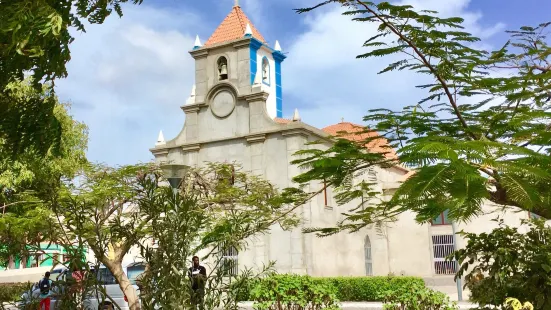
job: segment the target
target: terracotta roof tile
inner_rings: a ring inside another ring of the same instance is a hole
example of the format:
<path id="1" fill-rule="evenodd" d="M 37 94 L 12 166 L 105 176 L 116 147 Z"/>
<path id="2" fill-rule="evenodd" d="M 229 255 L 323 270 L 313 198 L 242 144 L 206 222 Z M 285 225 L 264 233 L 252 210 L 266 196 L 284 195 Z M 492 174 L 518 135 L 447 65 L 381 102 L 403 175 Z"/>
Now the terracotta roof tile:
<path id="1" fill-rule="evenodd" d="M 330 135 L 346 139 L 353 141 L 360 141 L 364 140 L 368 138 L 380 136 L 377 132 L 373 131 L 368 132 L 364 132 L 364 126 L 347 122 L 342 122 L 323 128 L 322 130 Z M 388 147 L 388 140 L 382 137 L 372 140 L 366 145 L 368 149 L 373 152 L 386 153 L 385 156 L 390 159 L 396 159 L 397 155 L 393 149 Z"/>
<path id="2" fill-rule="evenodd" d="M 234 6 L 231 11 L 222 22 L 207 41 L 205 42 L 204 46 L 207 46 L 239 39 L 244 37 L 246 26 L 248 24 L 250 25 L 252 32 L 252 36 L 257 39 L 264 43 L 265 43 L 265 39 L 251 22 L 239 6 Z"/>

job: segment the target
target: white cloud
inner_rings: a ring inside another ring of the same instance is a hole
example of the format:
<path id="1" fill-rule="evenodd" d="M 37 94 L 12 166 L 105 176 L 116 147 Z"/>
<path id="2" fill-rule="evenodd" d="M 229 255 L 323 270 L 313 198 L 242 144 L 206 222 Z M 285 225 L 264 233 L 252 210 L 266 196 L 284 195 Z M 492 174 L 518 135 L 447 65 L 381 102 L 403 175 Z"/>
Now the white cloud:
<path id="1" fill-rule="evenodd" d="M 336 6 L 329 10 L 309 13 L 304 21 L 308 30 L 297 38 L 287 51 L 288 57 L 283 66 L 284 112 L 289 115 L 298 105 L 303 121 L 319 127 L 339 122 L 341 117 L 348 121 L 360 122 L 369 109 L 382 108 L 399 108 L 406 105 L 414 104 L 425 95 L 424 91 L 415 88 L 415 85 L 423 84 L 425 77 L 406 71 L 376 74 L 388 64 L 399 59 L 395 57 L 356 59 L 357 55 L 367 52 L 362 46 L 364 41 L 377 33 L 375 24 L 351 21 L 351 16 L 342 16 L 343 9 Z M 481 26 L 482 13 L 470 11 L 468 7 L 469 0 L 407 0 L 403 3 L 412 4 L 417 9 L 427 9 L 439 11 L 442 16 L 462 16 L 465 20 L 466 30 L 484 39 L 489 37 L 503 29 L 504 24 L 497 24 L 490 27 Z"/>
<path id="2" fill-rule="evenodd" d="M 108 19 L 105 24 L 97 26 L 88 26 L 85 35 L 77 34 L 75 42 L 71 45 L 72 59 L 68 66 L 68 78 L 58 83 L 58 93 L 62 100 L 67 100 L 73 103 L 73 113 L 77 119 L 83 121 L 90 127 L 89 158 L 93 160 L 104 160 L 111 164 L 122 164 L 148 160 L 153 158 L 148 149 L 154 146 L 158 132 L 162 129 L 168 138 L 176 136 L 183 124 L 184 114 L 179 108 L 189 95 L 194 79 L 194 59 L 187 53 L 193 46 L 195 35 L 186 30 L 197 31 L 198 17 L 192 14 L 162 10 L 144 6 L 137 8 L 130 6 L 125 9 L 125 16 L 121 19 L 114 17 Z"/>

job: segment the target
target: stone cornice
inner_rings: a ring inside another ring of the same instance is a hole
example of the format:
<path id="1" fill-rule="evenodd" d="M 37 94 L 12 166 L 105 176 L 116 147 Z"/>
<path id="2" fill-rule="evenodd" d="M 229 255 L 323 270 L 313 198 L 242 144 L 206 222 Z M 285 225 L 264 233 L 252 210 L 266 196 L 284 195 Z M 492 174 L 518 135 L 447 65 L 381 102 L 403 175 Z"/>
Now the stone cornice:
<path id="1" fill-rule="evenodd" d="M 189 51 L 189 52 L 192 56 L 195 59 L 199 59 L 207 57 L 209 53 L 208 49 L 200 48 L 200 49 Z"/>
<path id="2" fill-rule="evenodd" d="M 169 154 L 169 149 L 167 148 L 160 149 L 152 148 L 154 149 L 150 149 L 151 153 L 156 157 L 161 156 L 165 156 Z"/>
<path id="3" fill-rule="evenodd" d="M 306 137 L 308 137 L 308 134 L 304 129 L 300 128 L 297 128 L 293 129 L 283 130 L 282 133 L 283 136 L 291 136 L 300 135 Z"/>
<path id="4" fill-rule="evenodd" d="M 253 134 L 255 135 L 250 135 L 245 137 L 248 143 L 257 143 L 264 142 L 266 139 L 266 134 Z"/>
<path id="5" fill-rule="evenodd" d="M 200 108 L 205 104 L 202 103 L 196 103 L 192 105 L 187 105 L 181 106 L 181 108 L 186 114 L 191 113 L 195 113 L 199 112 Z"/>
<path id="6" fill-rule="evenodd" d="M 201 146 L 201 144 L 199 143 L 195 143 L 193 144 L 189 144 L 181 146 L 182 151 L 187 152 L 192 152 L 200 150 Z"/>
<path id="7" fill-rule="evenodd" d="M 269 93 L 262 91 L 260 92 L 259 92 L 247 95 L 241 96 L 240 99 L 245 99 L 248 103 L 259 101 L 265 101 L 268 99 Z"/>

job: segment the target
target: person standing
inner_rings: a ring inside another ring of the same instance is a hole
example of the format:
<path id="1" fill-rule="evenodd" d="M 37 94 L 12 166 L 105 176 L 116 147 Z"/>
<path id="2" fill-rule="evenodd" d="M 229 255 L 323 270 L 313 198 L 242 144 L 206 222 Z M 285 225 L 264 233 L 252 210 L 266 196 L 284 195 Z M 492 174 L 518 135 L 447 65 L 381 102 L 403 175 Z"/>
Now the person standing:
<path id="1" fill-rule="evenodd" d="M 188 273 L 191 280 L 192 296 L 192 304 L 194 309 L 200 308 L 198 310 L 203 310 L 204 297 L 205 291 L 205 286 L 207 274 L 206 273 L 206 268 L 200 265 L 198 256 L 194 256 L 192 259 L 192 267 L 189 268 Z"/>
<path id="2" fill-rule="evenodd" d="M 50 272 L 46 272 L 44 278 L 38 284 L 40 291 L 39 299 L 40 298 L 39 310 L 50 310 L 50 293 L 53 282 L 50 278 Z"/>

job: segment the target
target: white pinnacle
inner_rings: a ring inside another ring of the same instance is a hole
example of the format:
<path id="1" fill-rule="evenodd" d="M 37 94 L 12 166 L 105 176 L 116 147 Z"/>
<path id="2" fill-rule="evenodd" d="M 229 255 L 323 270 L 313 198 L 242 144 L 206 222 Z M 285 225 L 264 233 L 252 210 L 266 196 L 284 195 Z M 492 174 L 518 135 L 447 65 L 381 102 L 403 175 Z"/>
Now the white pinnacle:
<path id="1" fill-rule="evenodd" d="M 246 36 L 248 35 L 252 35 L 252 31 L 250 25 L 247 23 L 244 35 Z"/>
<path id="2" fill-rule="evenodd" d="M 282 49 L 278 40 L 276 40 L 274 50 L 277 51 L 281 52 L 282 50 Z"/>
<path id="3" fill-rule="evenodd" d="M 295 109 L 292 121 L 301 121 L 300 115 L 299 114 L 298 109 Z"/>
<path id="4" fill-rule="evenodd" d="M 198 35 L 197 35 L 195 40 L 194 47 L 201 47 L 202 45 L 202 44 Z"/>
<path id="5" fill-rule="evenodd" d="M 166 143 L 165 140 L 162 130 L 159 133 L 156 145 L 164 145 Z"/>
<path id="6" fill-rule="evenodd" d="M 195 83 L 192 88 L 192 90 L 190 96 L 186 101 L 186 105 L 194 104 L 195 102 L 196 87 Z"/>

